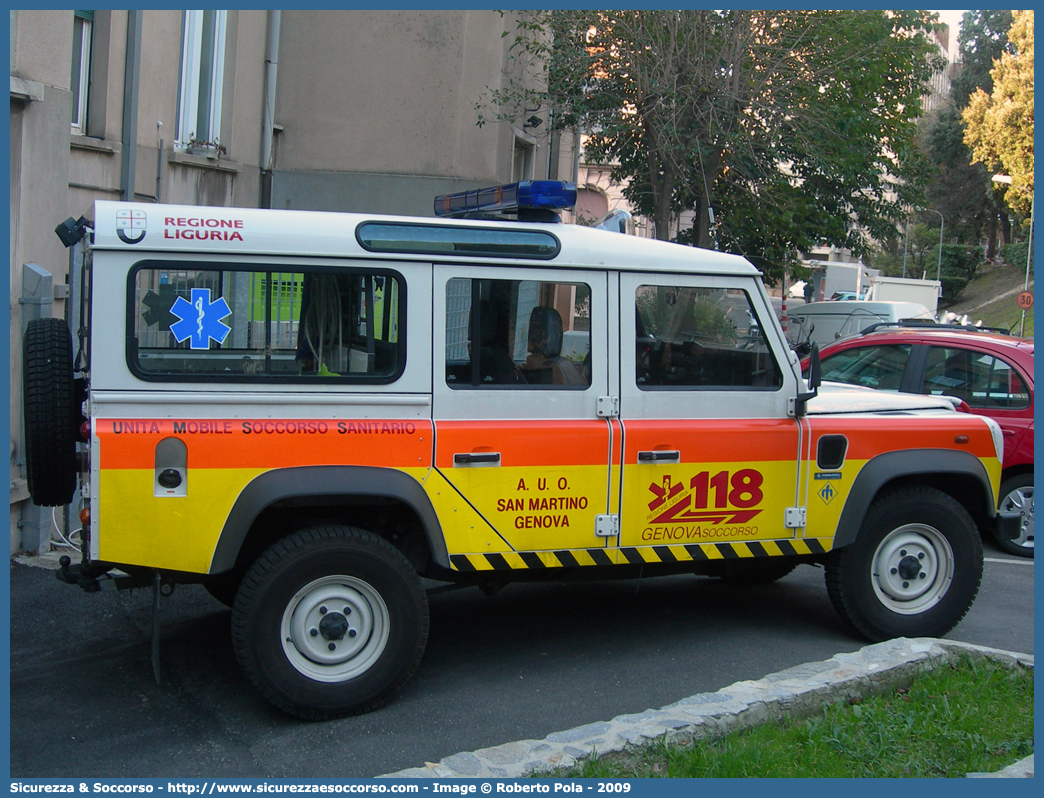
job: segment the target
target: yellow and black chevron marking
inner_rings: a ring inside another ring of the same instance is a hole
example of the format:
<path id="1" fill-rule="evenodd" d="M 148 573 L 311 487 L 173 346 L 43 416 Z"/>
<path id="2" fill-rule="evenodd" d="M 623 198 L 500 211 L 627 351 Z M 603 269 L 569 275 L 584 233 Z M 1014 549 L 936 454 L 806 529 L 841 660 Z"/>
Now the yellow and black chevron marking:
<path id="1" fill-rule="evenodd" d="M 605 548 L 549 551 L 451 555 L 451 565 L 455 570 L 463 572 L 558 568 L 558 567 L 607 566 L 622 564 L 664 563 L 756 558 L 816 554 L 824 553 L 830 549 L 819 539 L 694 544 L 646 547 L 626 547 L 618 550 Z M 613 559 L 617 551 L 622 557 L 618 563 Z"/>

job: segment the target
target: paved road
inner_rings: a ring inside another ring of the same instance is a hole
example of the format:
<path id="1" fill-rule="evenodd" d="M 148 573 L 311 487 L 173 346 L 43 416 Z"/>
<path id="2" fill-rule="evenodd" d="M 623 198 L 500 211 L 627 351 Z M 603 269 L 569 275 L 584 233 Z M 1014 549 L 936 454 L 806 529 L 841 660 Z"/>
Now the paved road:
<path id="1" fill-rule="evenodd" d="M 197 587 L 181 588 L 164 603 L 163 684 L 156 686 L 149 666 L 150 593 L 87 595 L 57 582 L 49 571 L 11 562 L 11 776 L 16 777 L 370 777 L 439 759 L 457 752 L 513 741 L 649 708 L 861 646 L 839 623 L 826 595 L 821 570 L 805 565 L 777 584 L 757 589 L 733 587 L 715 580 L 690 576 L 585 585 L 512 585 L 490 599 L 474 589 L 432 596 L 432 637 L 419 671 L 395 702 L 369 715 L 325 723 L 300 723 L 268 708 L 240 675 L 229 644 L 229 612 Z M 976 606 L 951 636 L 959 640 L 1026 652 L 1033 651 L 1033 565 L 988 548 L 985 580 Z"/>

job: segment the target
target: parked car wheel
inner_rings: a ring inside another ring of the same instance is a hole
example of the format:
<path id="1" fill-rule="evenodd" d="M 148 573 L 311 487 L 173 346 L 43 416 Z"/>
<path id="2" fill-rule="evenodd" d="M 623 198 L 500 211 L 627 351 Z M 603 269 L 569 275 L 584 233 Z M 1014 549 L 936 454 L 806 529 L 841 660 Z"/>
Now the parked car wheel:
<path id="1" fill-rule="evenodd" d="M 1033 473 L 1028 473 L 1012 477 L 1001 483 L 999 509 L 1004 512 L 1019 512 L 1022 517 L 1019 534 L 1015 539 L 997 541 L 1001 548 L 1013 555 L 1030 558 L 1034 557 L 1034 533 L 1033 528 L 1034 496 Z"/>
<path id="2" fill-rule="evenodd" d="M 836 610 L 855 630 L 874 642 L 896 637 L 940 637 L 952 629 L 967 613 L 979 589 L 983 566 L 981 538 L 971 516 L 955 499 L 931 487 L 900 488 L 882 495 L 870 507 L 854 543 L 835 552 L 826 565 L 826 580 L 829 596 Z"/>
<path id="3" fill-rule="evenodd" d="M 232 620 L 233 644 L 238 660 L 248 678 L 270 703 L 287 713 L 314 721 L 372 710 L 389 700 L 412 675 L 422 656 L 428 636 L 428 606 L 420 580 L 404 556 L 388 542 L 368 532 L 348 526 L 323 526 L 302 530 L 272 545 L 249 569 L 235 598 Z"/>

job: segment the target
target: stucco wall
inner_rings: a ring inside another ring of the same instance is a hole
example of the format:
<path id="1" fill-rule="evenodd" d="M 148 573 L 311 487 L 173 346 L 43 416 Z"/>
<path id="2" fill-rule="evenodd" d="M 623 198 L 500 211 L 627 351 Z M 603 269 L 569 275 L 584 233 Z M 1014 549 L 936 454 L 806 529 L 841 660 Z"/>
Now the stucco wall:
<path id="1" fill-rule="evenodd" d="M 276 121 L 285 127 L 278 140 L 278 169 L 422 175 L 450 177 L 496 175 L 503 144 L 500 126 L 477 127 L 474 105 L 487 85 L 498 85 L 505 60 L 504 19 L 494 11 L 358 11 L 284 12 Z"/>
<path id="2" fill-rule="evenodd" d="M 485 179 L 457 179 L 442 177 L 361 173 L 304 171 L 290 172 L 276 171 L 273 192 L 273 207 L 283 209 L 393 214 L 415 216 L 433 216 L 433 199 L 437 195 L 487 186 L 498 182 L 497 176 L 491 175 Z"/>

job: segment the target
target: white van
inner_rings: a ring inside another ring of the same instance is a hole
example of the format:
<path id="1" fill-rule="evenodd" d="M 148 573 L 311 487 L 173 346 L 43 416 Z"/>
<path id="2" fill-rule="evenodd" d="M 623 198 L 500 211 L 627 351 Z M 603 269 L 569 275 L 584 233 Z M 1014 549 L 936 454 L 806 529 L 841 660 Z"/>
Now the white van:
<path id="1" fill-rule="evenodd" d="M 840 300 L 809 303 L 795 308 L 787 314 L 786 332 L 788 341 L 792 347 L 807 346 L 814 342 L 822 346 L 842 337 L 857 334 L 870 325 L 882 322 L 895 322 L 912 319 L 934 322 L 935 318 L 928 306 L 915 302 L 889 301 Z"/>

